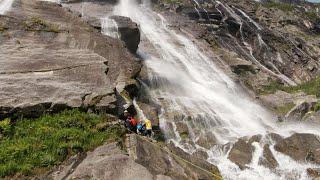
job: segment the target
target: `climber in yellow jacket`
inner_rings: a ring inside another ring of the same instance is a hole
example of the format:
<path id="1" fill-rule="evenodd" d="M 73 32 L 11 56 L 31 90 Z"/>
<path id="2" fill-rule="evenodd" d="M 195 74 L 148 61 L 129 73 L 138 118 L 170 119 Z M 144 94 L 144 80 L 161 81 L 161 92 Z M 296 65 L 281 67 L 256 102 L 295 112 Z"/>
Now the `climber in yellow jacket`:
<path id="1" fill-rule="evenodd" d="M 152 135 L 152 125 L 150 120 L 148 119 L 147 118 L 144 122 L 146 129 L 146 136 L 151 137 Z"/>

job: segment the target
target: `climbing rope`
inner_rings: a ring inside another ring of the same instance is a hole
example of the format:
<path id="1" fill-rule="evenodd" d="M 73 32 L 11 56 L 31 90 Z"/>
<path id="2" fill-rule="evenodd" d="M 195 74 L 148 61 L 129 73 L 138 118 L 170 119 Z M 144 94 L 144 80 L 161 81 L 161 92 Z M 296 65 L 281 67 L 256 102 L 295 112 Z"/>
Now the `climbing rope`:
<path id="1" fill-rule="evenodd" d="M 183 161 L 188 164 L 192 165 L 192 166 L 197 168 L 209 174 L 217 179 L 222 180 L 223 180 L 222 176 L 220 175 L 218 175 L 203 168 L 183 158 L 166 149 L 155 143 L 151 141 L 150 140 L 149 138 L 142 136 L 141 136 L 137 134 L 140 137 L 152 145 L 153 145 L 158 148 L 179 159 Z M 130 130 L 128 130 L 131 132 L 134 132 Z M 135 132 L 134 134 L 136 134 Z"/>

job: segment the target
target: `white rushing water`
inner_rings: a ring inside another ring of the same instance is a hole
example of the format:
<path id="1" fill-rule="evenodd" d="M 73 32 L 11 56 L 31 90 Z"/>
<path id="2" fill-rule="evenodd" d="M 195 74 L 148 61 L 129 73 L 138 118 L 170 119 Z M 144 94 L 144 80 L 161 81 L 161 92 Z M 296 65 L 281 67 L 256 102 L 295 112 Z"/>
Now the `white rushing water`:
<path id="1" fill-rule="evenodd" d="M 139 54 L 144 58 L 144 62 L 149 71 L 149 80 L 151 81 L 149 89 L 152 99 L 160 104 L 163 108 L 163 112 L 160 117 L 160 125 L 166 136 L 182 148 L 191 153 L 198 148 L 205 149 L 196 143 L 201 137 L 206 136 L 209 141 L 211 137 L 220 144 L 236 141 L 240 137 L 260 134 L 264 135 L 270 132 L 276 132 L 286 137 L 302 129 L 306 132 L 319 134 L 318 130 L 303 124 L 290 124 L 280 125 L 276 123 L 276 118 L 246 95 L 225 73 L 216 66 L 214 61 L 218 61 L 218 59 L 210 58 L 200 49 L 195 44 L 190 38 L 182 33 L 170 29 L 164 17 L 152 11 L 149 7 L 150 2 L 145 0 L 140 4 L 133 0 L 121 0 L 114 10 L 114 15 L 128 16 L 134 21 L 138 23 L 142 32 L 142 41 L 139 48 Z M 254 143 L 255 150 L 252 162 L 247 166 L 251 167 L 245 170 L 241 170 L 227 158 L 228 152 L 223 151 L 220 146 L 213 146 L 209 149 L 206 149 L 209 155 L 208 161 L 217 165 L 225 179 L 286 179 L 290 177 L 294 179 L 308 179 L 305 171 L 307 167 L 317 167 L 313 165 L 297 163 L 288 157 L 272 150 L 273 153 L 280 164 L 275 173 L 257 163 L 262 155 L 263 146 L 265 144 L 263 140 L 261 143 Z M 186 124 L 191 137 L 189 141 L 185 141 L 177 131 L 177 123 L 182 122 Z"/>
<path id="2" fill-rule="evenodd" d="M 0 0 L 0 14 L 2 15 L 6 13 L 6 12 L 10 10 L 14 0 Z"/>

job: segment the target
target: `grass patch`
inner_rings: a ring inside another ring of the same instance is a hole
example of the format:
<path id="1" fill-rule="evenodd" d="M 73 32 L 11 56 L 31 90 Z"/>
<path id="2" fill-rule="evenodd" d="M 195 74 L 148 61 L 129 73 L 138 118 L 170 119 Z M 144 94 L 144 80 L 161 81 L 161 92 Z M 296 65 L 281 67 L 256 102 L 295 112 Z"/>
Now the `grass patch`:
<path id="1" fill-rule="evenodd" d="M 180 135 L 181 139 L 187 139 L 189 137 L 189 133 L 187 132 L 181 132 Z"/>
<path id="2" fill-rule="evenodd" d="M 3 32 L 7 30 L 8 28 L 1 24 L 0 25 L 0 32 Z"/>
<path id="3" fill-rule="evenodd" d="M 295 105 L 294 103 L 290 103 L 288 104 L 287 104 L 283 106 L 278 107 L 274 110 L 279 114 L 280 114 L 284 115 L 288 113 Z"/>
<path id="4" fill-rule="evenodd" d="M 160 0 L 164 3 L 182 3 L 182 0 Z"/>
<path id="5" fill-rule="evenodd" d="M 32 18 L 28 20 L 23 22 L 23 27 L 24 25 L 25 30 L 30 31 L 41 31 L 50 32 L 59 33 L 60 31 L 59 26 L 57 25 L 48 23 L 44 20 L 38 17 L 32 17 Z"/>
<path id="6" fill-rule="evenodd" d="M 304 16 L 308 18 L 310 20 L 314 22 L 320 22 L 320 18 L 316 12 L 312 11 L 304 13 Z"/>
<path id="7" fill-rule="evenodd" d="M 49 169 L 49 168 L 59 164 L 69 157 L 73 155 L 93 149 L 107 141 L 115 141 L 122 142 L 126 130 L 119 125 L 110 126 L 106 128 L 106 122 L 110 121 L 110 119 L 101 115 L 84 113 L 77 110 L 70 110 L 54 115 L 46 115 L 34 120 L 23 119 L 19 120 L 13 124 L 7 119 L 0 122 L 1 135 L 2 135 L 0 142 L 0 177 L 10 176 L 16 174 L 31 175 L 40 169 L 44 171 Z"/>
<path id="8" fill-rule="evenodd" d="M 301 84 L 296 86 L 285 86 L 275 81 L 271 81 L 269 85 L 262 87 L 264 88 L 257 93 L 259 94 L 270 94 L 274 93 L 278 90 L 281 90 L 289 93 L 293 93 L 301 91 L 304 92 L 309 95 L 315 95 L 318 97 L 320 97 L 320 76 L 312 80 Z"/>
<path id="9" fill-rule="evenodd" d="M 283 3 L 271 2 L 267 2 L 269 3 L 262 3 L 263 6 L 267 8 L 274 8 L 279 9 L 285 12 L 290 12 L 294 10 L 295 6 L 293 4 Z"/>
<path id="10" fill-rule="evenodd" d="M 317 103 L 312 109 L 312 111 L 316 112 L 320 111 L 320 101 L 318 102 Z"/>

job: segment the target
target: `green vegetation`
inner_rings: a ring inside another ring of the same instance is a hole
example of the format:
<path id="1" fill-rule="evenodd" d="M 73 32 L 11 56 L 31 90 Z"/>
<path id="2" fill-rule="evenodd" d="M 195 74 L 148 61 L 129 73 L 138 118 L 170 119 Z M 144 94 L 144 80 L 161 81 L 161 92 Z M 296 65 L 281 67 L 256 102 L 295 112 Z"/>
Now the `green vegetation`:
<path id="1" fill-rule="evenodd" d="M 0 121 L 0 177 L 10 176 L 15 174 L 30 175 L 47 170 L 51 167 L 59 164 L 72 155 L 90 150 L 102 144 L 107 141 L 117 141 L 121 145 L 126 130 L 119 125 L 108 126 L 110 118 L 100 115 L 84 113 L 77 110 L 69 110 L 55 115 L 45 115 L 35 120 L 21 119 L 14 123 L 7 119 Z"/>
<path id="2" fill-rule="evenodd" d="M 305 16 L 306 17 L 312 21 L 316 22 L 320 22 L 320 18 L 316 12 L 312 11 L 308 12 L 307 12 L 304 14 Z"/>
<path id="3" fill-rule="evenodd" d="M 295 6 L 293 4 L 283 3 L 271 2 L 267 2 L 269 3 L 262 3 L 263 6 L 267 8 L 276 8 L 281 10 L 285 12 L 290 12 L 294 10 Z"/>
<path id="4" fill-rule="evenodd" d="M 182 139 L 187 139 L 189 137 L 189 133 L 187 132 L 182 132 L 181 131 L 180 136 Z"/>
<path id="5" fill-rule="evenodd" d="M 288 103 L 290 104 L 287 104 L 283 106 L 277 107 L 275 111 L 279 114 L 285 115 L 286 114 L 296 105 L 292 103 Z"/>
<path id="6" fill-rule="evenodd" d="M 320 77 L 318 77 L 312 80 L 301 84 L 296 86 L 285 86 L 275 81 L 271 81 L 269 85 L 265 86 L 264 87 L 263 89 L 258 92 L 258 94 L 270 94 L 276 92 L 277 90 L 281 90 L 289 93 L 293 93 L 301 91 L 306 93 L 307 94 L 311 95 L 315 95 L 318 97 L 320 97 Z"/>
<path id="7" fill-rule="evenodd" d="M 312 111 L 316 112 L 319 111 L 320 111 L 320 100 L 312 109 Z"/>
<path id="8" fill-rule="evenodd" d="M 32 17 L 31 19 L 24 22 L 23 23 L 24 28 L 28 31 L 41 31 L 50 32 L 59 33 L 60 31 L 58 25 L 48 23 L 42 19 L 37 17 Z"/>
<path id="9" fill-rule="evenodd" d="M 167 3 L 182 3 L 182 0 L 161 0 L 162 2 Z"/>
<path id="10" fill-rule="evenodd" d="M 0 32 L 3 32 L 8 29 L 8 28 L 1 24 L 0 25 Z"/>

